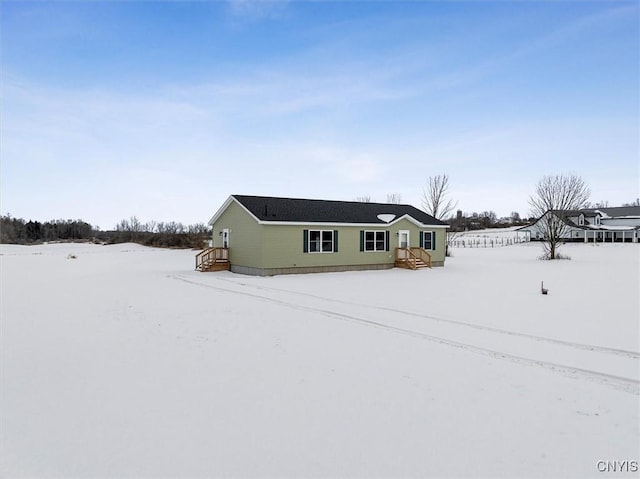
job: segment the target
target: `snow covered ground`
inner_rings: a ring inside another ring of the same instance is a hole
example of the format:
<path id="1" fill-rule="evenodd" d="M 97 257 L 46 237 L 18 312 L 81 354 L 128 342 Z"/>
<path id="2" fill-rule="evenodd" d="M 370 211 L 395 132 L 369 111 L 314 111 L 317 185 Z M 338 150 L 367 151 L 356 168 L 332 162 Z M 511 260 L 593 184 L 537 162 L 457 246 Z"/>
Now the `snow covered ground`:
<path id="1" fill-rule="evenodd" d="M 50 244 L 36 247 L 1 245 L 1 477 L 598 477 L 606 462 L 630 461 L 617 476 L 637 477 L 640 443 L 640 361 L 639 244 L 567 245 L 560 250 L 572 260 L 539 262 L 540 244 L 528 243 L 501 248 L 456 249 L 444 268 L 282 276 L 265 278 L 193 271 L 194 251 L 159 250 L 133 245 Z M 540 281 L 550 290 L 547 296 L 540 295 Z"/>

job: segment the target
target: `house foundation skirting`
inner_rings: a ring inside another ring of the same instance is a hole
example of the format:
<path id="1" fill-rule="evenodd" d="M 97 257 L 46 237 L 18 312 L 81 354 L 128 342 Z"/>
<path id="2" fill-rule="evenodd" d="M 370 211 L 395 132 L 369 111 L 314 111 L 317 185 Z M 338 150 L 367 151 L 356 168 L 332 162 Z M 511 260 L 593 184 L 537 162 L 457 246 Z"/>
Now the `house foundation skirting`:
<path id="1" fill-rule="evenodd" d="M 318 266 L 310 267 L 296 267 L 274 268 L 259 268 L 243 266 L 231 265 L 231 271 L 235 273 L 259 276 L 267 276 L 287 274 L 298 274 L 313 273 L 336 272 L 355 271 L 370 270 L 379 270 L 390 269 L 394 267 L 393 263 L 389 264 L 355 265 Z"/>
<path id="2" fill-rule="evenodd" d="M 395 268 L 394 262 L 387 264 L 350 265 L 321 266 L 305 267 L 269 268 L 260 268 L 235 265 L 231 265 L 230 270 L 234 273 L 258 276 L 269 276 L 287 274 L 325 273 L 330 272 L 363 271 L 370 270 L 383 270 Z M 444 261 L 436 261 L 432 263 L 432 267 L 440 267 L 444 266 Z"/>

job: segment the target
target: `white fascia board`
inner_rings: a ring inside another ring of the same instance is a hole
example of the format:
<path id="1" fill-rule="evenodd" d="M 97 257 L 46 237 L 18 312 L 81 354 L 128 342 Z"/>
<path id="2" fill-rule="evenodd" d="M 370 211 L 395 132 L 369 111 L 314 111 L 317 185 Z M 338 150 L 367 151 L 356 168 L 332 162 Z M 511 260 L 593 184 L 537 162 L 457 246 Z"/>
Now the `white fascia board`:
<path id="1" fill-rule="evenodd" d="M 602 230 L 611 231 L 631 231 L 635 229 L 633 226 L 626 226 L 622 225 L 618 226 L 610 225 L 601 225 L 598 229 Z"/>
<path id="2" fill-rule="evenodd" d="M 632 226 L 628 226 L 622 225 L 618 226 L 610 225 L 586 225 L 583 229 L 587 230 L 596 231 L 615 231 L 619 232 L 626 231 L 632 231 L 637 228 Z"/>
<path id="3" fill-rule="evenodd" d="M 317 222 L 271 221 L 258 220 L 258 223 L 262 225 L 273 225 L 306 226 L 323 226 L 338 227 L 342 226 L 355 227 L 387 227 L 392 226 L 405 218 L 421 228 L 428 229 L 446 229 L 450 228 L 450 225 L 426 225 L 419 222 L 409 215 L 405 215 L 389 223 L 355 223 L 333 222 Z"/>
<path id="4" fill-rule="evenodd" d="M 229 197 L 218 210 L 209 221 L 208 225 L 213 226 L 218 219 L 230 205 L 231 203 L 235 202 L 251 216 L 256 222 L 260 223 L 257 217 L 250 212 L 247 208 L 232 195 L 229 196 Z"/>
<path id="5" fill-rule="evenodd" d="M 408 214 L 406 214 L 389 223 L 389 225 L 392 225 L 404 219 L 406 219 L 411 222 L 417 226 L 421 228 L 431 228 L 446 229 L 450 228 L 450 225 L 427 225 L 420 222 Z"/>
<path id="6" fill-rule="evenodd" d="M 213 225 L 222 214 L 235 199 L 232 195 L 227 198 L 227 199 L 211 218 L 208 223 L 210 226 L 214 226 Z"/>

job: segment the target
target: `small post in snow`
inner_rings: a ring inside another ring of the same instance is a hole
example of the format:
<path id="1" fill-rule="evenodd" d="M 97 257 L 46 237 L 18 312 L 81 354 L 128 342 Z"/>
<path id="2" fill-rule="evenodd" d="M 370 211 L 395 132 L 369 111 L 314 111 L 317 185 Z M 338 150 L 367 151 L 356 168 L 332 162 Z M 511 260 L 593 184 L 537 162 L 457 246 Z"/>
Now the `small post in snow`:
<path id="1" fill-rule="evenodd" d="M 541 284 L 541 294 L 543 295 L 547 295 L 548 293 L 548 289 L 544 288 L 544 285 L 542 281 Z"/>

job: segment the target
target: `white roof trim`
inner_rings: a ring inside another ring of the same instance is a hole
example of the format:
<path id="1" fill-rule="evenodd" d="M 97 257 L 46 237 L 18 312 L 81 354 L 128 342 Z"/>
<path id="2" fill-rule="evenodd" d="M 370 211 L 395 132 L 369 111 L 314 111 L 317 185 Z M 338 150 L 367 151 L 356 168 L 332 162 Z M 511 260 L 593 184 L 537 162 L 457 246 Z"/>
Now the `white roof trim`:
<path id="1" fill-rule="evenodd" d="M 404 219 L 406 219 L 421 228 L 430 229 L 436 228 L 437 229 L 445 229 L 450 228 L 450 225 L 428 225 L 420 222 L 408 214 L 402 216 L 389 223 L 357 223 L 335 222 L 305 222 L 283 221 L 273 221 L 257 220 L 260 225 L 283 225 L 306 226 L 353 226 L 380 227 L 391 226 L 399 222 Z"/>
<path id="2" fill-rule="evenodd" d="M 247 208 L 232 195 L 231 194 L 225 202 L 212 217 L 209 221 L 208 225 L 212 226 L 226 210 L 232 202 L 236 202 L 239 206 L 257 222 L 260 223 L 257 217 L 250 212 Z"/>
<path id="3" fill-rule="evenodd" d="M 258 221 L 259 224 L 264 225 L 279 225 L 283 226 L 287 225 L 294 226 L 307 226 L 311 227 L 316 226 L 329 226 L 338 227 L 342 226 L 357 227 L 378 227 L 382 228 L 391 226 L 396 223 L 365 223 L 323 222 L 297 222 L 275 221 Z M 446 229 L 451 227 L 448 225 L 426 225 L 416 221 L 412 218 L 406 218 L 417 226 L 424 229 Z"/>
<path id="4" fill-rule="evenodd" d="M 635 229 L 637 228 L 633 226 L 620 225 L 618 226 L 612 225 L 585 225 L 586 228 L 591 230 L 620 231 L 631 231 Z"/>

